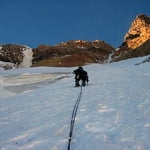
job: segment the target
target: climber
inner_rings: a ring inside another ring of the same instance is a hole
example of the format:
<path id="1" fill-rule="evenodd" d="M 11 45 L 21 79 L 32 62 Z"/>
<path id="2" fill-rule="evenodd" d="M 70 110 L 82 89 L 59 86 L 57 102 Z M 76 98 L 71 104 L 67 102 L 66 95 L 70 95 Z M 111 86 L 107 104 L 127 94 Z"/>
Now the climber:
<path id="1" fill-rule="evenodd" d="M 82 68 L 84 67 L 79 66 L 81 67 L 77 67 L 79 68 L 73 71 L 73 72 L 75 75 L 75 87 L 79 87 L 80 85 L 80 79 L 81 81 L 82 86 L 88 85 L 89 80 L 88 73 Z"/>

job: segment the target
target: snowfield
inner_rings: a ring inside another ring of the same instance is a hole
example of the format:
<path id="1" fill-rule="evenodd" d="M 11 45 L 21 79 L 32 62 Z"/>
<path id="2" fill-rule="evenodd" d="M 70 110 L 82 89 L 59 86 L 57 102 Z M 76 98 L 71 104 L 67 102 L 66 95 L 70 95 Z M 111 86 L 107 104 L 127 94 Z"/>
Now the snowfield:
<path id="1" fill-rule="evenodd" d="M 142 57 L 109 64 L 94 64 L 83 67 L 88 72 L 90 81 L 88 86 L 82 88 L 82 95 L 77 114 L 74 129 L 71 145 L 71 150 L 150 150 L 150 84 L 150 63 L 145 63 L 138 65 L 134 65 L 141 62 L 148 57 Z M 42 67 L 38 67 L 36 68 L 15 69 L 6 71 L 0 69 L 0 87 L 1 91 L 0 100 L 0 150 L 67 150 L 72 110 L 80 92 L 80 88 L 74 88 L 74 76 L 71 72 L 77 68 L 64 68 Z"/>

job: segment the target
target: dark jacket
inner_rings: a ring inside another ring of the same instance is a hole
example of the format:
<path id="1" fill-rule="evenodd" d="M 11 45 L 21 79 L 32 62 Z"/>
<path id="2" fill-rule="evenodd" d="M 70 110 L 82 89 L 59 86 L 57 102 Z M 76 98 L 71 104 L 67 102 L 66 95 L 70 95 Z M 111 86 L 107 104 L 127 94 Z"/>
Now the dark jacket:
<path id="1" fill-rule="evenodd" d="M 75 75 L 75 79 L 78 80 L 83 80 L 88 82 L 89 80 L 88 79 L 88 75 L 86 71 L 82 69 L 84 68 L 80 67 L 79 68 L 73 71 L 73 72 Z"/>

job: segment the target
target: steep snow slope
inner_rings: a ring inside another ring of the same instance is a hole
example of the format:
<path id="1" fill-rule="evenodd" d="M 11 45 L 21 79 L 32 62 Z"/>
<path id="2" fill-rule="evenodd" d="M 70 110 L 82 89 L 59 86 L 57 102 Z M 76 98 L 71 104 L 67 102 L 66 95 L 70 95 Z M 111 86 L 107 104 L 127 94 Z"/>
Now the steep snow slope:
<path id="1" fill-rule="evenodd" d="M 145 63 L 140 65 L 134 65 L 145 58 L 137 58 L 116 63 L 100 65 L 95 64 L 84 67 L 88 71 L 90 79 L 89 85 L 83 88 L 82 96 L 75 124 L 73 137 L 71 145 L 71 149 L 78 150 L 134 150 L 149 150 L 150 148 L 149 140 L 150 136 L 150 103 L 149 99 L 150 95 L 150 74 L 149 63 Z M 74 88 L 74 78 L 72 74 L 69 74 L 69 77 L 49 84 L 40 84 L 39 88 L 35 89 L 26 93 L 21 93 L 17 95 L 0 99 L 0 150 L 67 150 L 69 128 L 72 110 L 81 88 Z M 17 72 L 13 71 L 0 71 L 1 78 L 7 77 L 11 77 L 18 74 L 31 73 L 31 74 L 38 73 L 54 73 L 62 72 L 66 73 L 71 72 L 74 68 L 32 68 L 19 70 Z M 1 87 L 3 87 L 5 83 L 1 82 Z"/>

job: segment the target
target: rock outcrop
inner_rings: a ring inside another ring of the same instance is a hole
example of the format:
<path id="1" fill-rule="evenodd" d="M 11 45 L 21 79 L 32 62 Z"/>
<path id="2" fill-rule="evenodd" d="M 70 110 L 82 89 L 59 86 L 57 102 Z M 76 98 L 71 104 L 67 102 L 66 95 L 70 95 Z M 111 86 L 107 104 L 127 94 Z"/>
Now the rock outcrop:
<path id="1" fill-rule="evenodd" d="M 108 44 L 103 41 L 98 40 L 92 41 L 87 41 L 79 40 L 75 41 L 71 40 L 73 41 L 64 42 L 54 46 L 41 45 L 37 48 L 33 50 L 33 66 L 44 66 L 42 65 L 51 66 L 60 66 L 67 67 L 83 65 L 91 63 L 102 63 L 107 60 L 110 54 L 114 52 L 114 48 Z"/>
<path id="2" fill-rule="evenodd" d="M 130 28 L 127 34 L 125 35 L 123 44 L 122 44 L 114 54 L 113 57 L 113 61 L 118 61 L 130 58 L 136 57 L 145 56 L 150 54 L 150 17 L 147 16 L 143 14 L 139 14 L 132 23 Z"/>
<path id="3" fill-rule="evenodd" d="M 110 54 L 114 52 L 114 48 L 108 44 L 103 41 L 98 40 L 92 41 L 87 41 L 79 40 L 77 41 L 70 41 L 61 43 L 53 46 L 41 45 L 38 47 L 34 49 L 32 49 L 26 46 L 12 44 L 0 45 L 0 56 L 1 66 L 6 69 L 10 69 L 14 67 L 17 68 L 23 67 L 38 66 L 46 66 L 67 67 L 83 65 L 91 63 L 102 63 L 107 60 Z"/>
<path id="4" fill-rule="evenodd" d="M 7 67 L 5 68 L 9 68 L 9 63 L 11 63 L 11 67 L 10 67 L 11 69 L 13 63 L 13 66 L 17 68 L 20 67 L 30 67 L 32 64 L 32 49 L 26 46 L 11 44 L 7 44 L 5 45 L 0 45 L 0 61 L 2 61 L 5 69 L 4 61 L 5 63 L 6 61 Z"/>
<path id="5" fill-rule="evenodd" d="M 128 32 L 125 36 L 124 38 L 124 42 L 126 42 L 128 47 L 132 49 L 134 49 L 140 46 L 148 40 L 150 39 L 150 18 L 143 14 L 139 14 L 141 15 L 138 15 L 134 21 L 132 23 L 130 28 Z"/>

